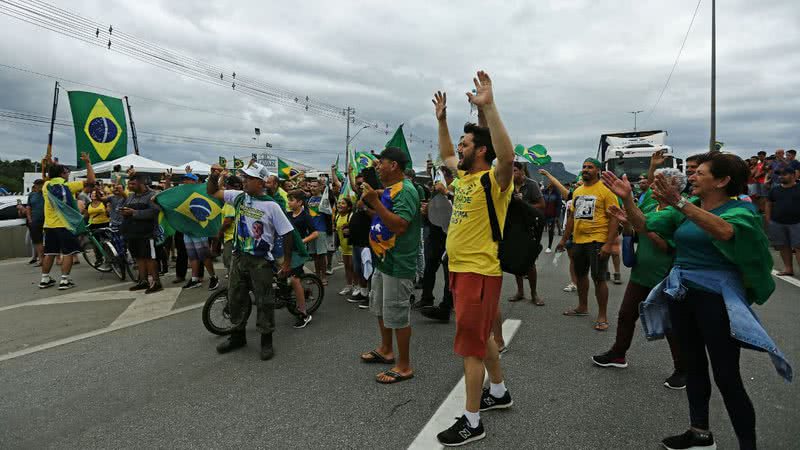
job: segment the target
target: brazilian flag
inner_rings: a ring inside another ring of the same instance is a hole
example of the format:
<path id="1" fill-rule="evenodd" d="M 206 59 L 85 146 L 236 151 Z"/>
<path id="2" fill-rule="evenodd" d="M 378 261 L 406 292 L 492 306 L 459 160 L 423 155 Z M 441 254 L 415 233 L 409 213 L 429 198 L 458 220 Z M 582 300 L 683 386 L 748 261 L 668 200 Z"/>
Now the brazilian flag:
<path id="1" fill-rule="evenodd" d="M 547 154 L 547 150 L 544 146 L 537 144 L 526 149 L 523 145 L 518 145 L 513 149 L 516 155 L 526 160 L 532 164 L 541 166 L 550 163 L 552 158 Z"/>
<path id="2" fill-rule="evenodd" d="M 222 202 L 206 194 L 206 184 L 185 184 L 168 189 L 157 195 L 155 200 L 161 207 L 169 226 L 177 231 L 199 237 L 213 237 L 218 234 L 222 221 Z"/>
<path id="3" fill-rule="evenodd" d="M 89 153 L 91 164 L 99 162 L 121 158 L 127 154 L 127 143 L 128 137 L 123 103 L 120 99 L 89 92 L 77 91 L 69 91 L 68 95 L 75 129 L 78 168 L 86 168 L 80 157 L 81 152 Z"/>
<path id="4" fill-rule="evenodd" d="M 300 172 L 284 161 L 278 157 L 278 173 L 279 179 L 284 180 L 289 180 L 297 176 Z"/>
<path id="5" fill-rule="evenodd" d="M 358 173 L 364 169 L 373 166 L 377 158 L 369 152 L 356 152 L 354 157 Z"/>
<path id="6" fill-rule="evenodd" d="M 227 168 L 227 159 L 224 157 L 220 156 L 219 159 L 219 165 L 223 167 L 223 168 Z"/>
<path id="7" fill-rule="evenodd" d="M 234 169 L 240 169 L 244 168 L 244 164 L 243 160 L 239 159 L 234 156 L 233 162 L 234 166 Z"/>

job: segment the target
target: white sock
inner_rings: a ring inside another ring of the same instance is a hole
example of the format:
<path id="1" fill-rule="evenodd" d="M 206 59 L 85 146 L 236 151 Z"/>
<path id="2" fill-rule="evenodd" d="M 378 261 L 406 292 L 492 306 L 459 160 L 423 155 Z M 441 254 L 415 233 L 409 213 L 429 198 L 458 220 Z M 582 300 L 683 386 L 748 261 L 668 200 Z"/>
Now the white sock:
<path id="1" fill-rule="evenodd" d="M 191 281 L 195 282 L 199 280 L 199 278 L 197 277 L 192 276 L 191 279 Z"/>
<path id="2" fill-rule="evenodd" d="M 479 425 L 480 421 L 480 413 L 478 412 L 473 413 L 465 410 L 464 415 L 468 420 L 470 428 L 475 428 Z"/>
<path id="3" fill-rule="evenodd" d="M 496 398 L 500 398 L 504 396 L 507 390 L 505 386 L 504 382 L 497 383 L 499 384 L 490 383 L 490 394 L 491 396 Z"/>
<path id="4" fill-rule="evenodd" d="M 365 287 L 364 287 L 362 288 L 361 289 L 361 294 L 365 296 L 369 296 L 369 289 Z"/>
<path id="5" fill-rule="evenodd" d="M 46 282 L 50 281 L 50 278 L 49 273 L 45 273 L 47 274 L 42 274 L 41 280 L 42 282 Z"/>

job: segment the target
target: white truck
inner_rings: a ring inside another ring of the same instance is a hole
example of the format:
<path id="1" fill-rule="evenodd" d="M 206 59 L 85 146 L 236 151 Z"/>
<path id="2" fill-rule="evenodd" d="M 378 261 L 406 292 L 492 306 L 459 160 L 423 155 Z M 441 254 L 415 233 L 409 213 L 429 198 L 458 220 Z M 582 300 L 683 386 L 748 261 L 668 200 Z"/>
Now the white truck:
<path id="1" fill-rule="evenodd" d="M 631 182 L 635 182 L 643 175 L 647 174 L 649 167 L 651 155 L 656 151 L 665 150 L 666 159 L 662 167 L 671 167 L 683 170 L 683 160 L 675 157 L 672 148 L 665 143 L 667 132 L 660 130 L 653 130 L 649 131 L 636 131 L 602 134 L 597 151 L 597 158 L 603 165 L 603 170 L 611 171 L 620 178 L 625 173 Z"/>

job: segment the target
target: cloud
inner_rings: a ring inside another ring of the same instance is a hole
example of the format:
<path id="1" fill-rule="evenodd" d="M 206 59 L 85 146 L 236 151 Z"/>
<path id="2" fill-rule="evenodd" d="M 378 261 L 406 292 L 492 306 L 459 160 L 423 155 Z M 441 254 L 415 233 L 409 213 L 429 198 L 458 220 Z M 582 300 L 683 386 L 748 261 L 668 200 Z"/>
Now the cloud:
<path id="1" fill-rule="evenodd" d="M 646 110 L 639 117 L 641 127 L 669 130 L 669 143 L 683 156 L 703 150 L 708 144 L 710 60 L 710 4 L 702 4 L 676 71 L 656 110 L 650 114 L 666 79 L 695 8 L 695 0 L 628 2 L 551 1 L 487 4 L 483 2 L 442 3 L 414 1 L 398 3 L 330 2 L 225 2 L 76 0 L 54 4 L 156 44 L 248 78 L 342 108 L 354 106 L 358 118 L 381 124 L 378 130 L 365 129 L 354 142 L 358 149 L 380 148 L 400 122 L 417 138 L 409 144 L 418 166 L 435 148 L 436 129 L 429 98 L 438 89 L 448 90 L 451 131 L 470 118 L 465 95 L 476 70 L 487 69 L 494 79 L 498 106 L 515 143 L 546 145 L 553 156 L 574 171 L 585 156 L 594 154 L 600 134 L 632 128 L 631 110 Z M 254 126 L 263 130 L 259 141 L 290 150 L 278 154 L 324 168 L 344 151 L 345 123 L 199 81 L 0 15 L 0 39 L 11 44 L 0 49 L 0 62 L 114 90 L 111 95 L 130 95 L 138 130 L 251 144 Z M 800 119 L 800 32 L 797 28 L 798 11 L 793 0 L 754 2 L 739 0 L 719 5 L 717 21 L 717 136 L 729 149 L 746 156 L 763 149 L 798 147 L 796 127 Z M 0 67 L 0 108 L 50 116 L 53 80 Z M 212 161 L 219 155 L 248 155 L 252 150 L 163 142 L 142 132 L 140 138 L 143 155 L 176 164 L 193 159 Z M 47 143 L 47 128 L 0 122 L 0 153 L 3 158 L 41 158 Z M 54 151 L 68 162 L 75 156 L 72 130 L 56 128 Z M 70 120 L 67 96 L 61 95 L 58 118 Z M 93 90 L 66 81 L 64 89 Z"/>

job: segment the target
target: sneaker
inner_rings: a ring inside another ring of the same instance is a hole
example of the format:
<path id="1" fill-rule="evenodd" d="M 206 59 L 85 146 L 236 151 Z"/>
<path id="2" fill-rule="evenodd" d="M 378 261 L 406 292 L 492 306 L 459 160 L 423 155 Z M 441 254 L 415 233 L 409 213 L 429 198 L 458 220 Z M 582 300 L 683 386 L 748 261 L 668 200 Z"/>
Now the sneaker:
<path id="1" fill-rule="evenodd" d="M 133 291 L 144 290 L 149 288 L 149 284 L 145 281 L 138 281 L 135 285 L 129 288 L 129 291 Z"/>
<path id="2" fill-rule="evenodd" d="M 149 294 L 161 291 L 163 290 L 163 286 L 162 285 L 159 280 L 159 282 L 157 282 L 151 286 L 150 286 L 145 290 L 145 294 Z"/>
<path id="3" fill-rule="evenodd" d="M 412 310 L 419 310 L 433 306 L 433 300 L 431 299 L 427 300 L 423 299 L 418 300 L 420 301 L 414 302 L 411 304 Z"/>
<path id="4" fill-rule="evenodd" d="M 593 363 L 601 367 L 606 367 L 627 368 L 628 365 L 626 361 L 624 356 L 620 357 L 621 356 L 616 355 L 609 351 L 600 355 L 596 355 L 591 358 Z"/>
<path id="5" fill-rule="evenodd" d="M 551 248 L 547 248 L 545 252 L 546 253 L 552 253 L 552 252 Z"/>
<path id="6" fill-rule="evenodd" d="M 572 283 L 569 283 L 565 288 L 564 286 L 563 291 L 566 292 L 575 292 L 577 291 L 577 287 Z"/>
<path id="7" fill-rule="evenodd" d="M 325 273 L 328 275 L 333 275 L 334 272 L 332 268 L 328 268 Z"/>
<path id="8" fill-rule="evenodd" d="M 196 288 L 201 286 L 202 282 L 198 280 L 190 280 L 181 288 L 184 289 L 189 289 Z"/>
<path id="9" fill-rule="evenodd" d="M 619 273 L 614 273 L 613 276 L 613 283 L 617 285 L 621 285 L 622 283 L 621 278 L 621 274 Z"/>
<path id="10" fill-rule="evenodd" d="M 464 445 L 484 438 L 486 435 L 481 421 L 476 428 L 471 428 L 469 422 L 465 415 L 457 419 L 454 425 L 438 434 L 437 438 L 441 445 L 452 447 Z"/>
<path id="11" fill-rule="evenodd" d="M 51 279 L 46 280 L 48 281 L 41 280 L 38 286 L 39 286 L 40 289 L 43 289 L 51 287 L 55 285 L 56 284 L 55 280 Z"/>
<path id="12" fill-rule="evenodd" d="M 352 287 L 350 286 L 346 286 L 337 294 L 343 296 L 347 296 L 352 293 Z"/>
<path id="13" fill-rule="evenodd" d="M 37 262 L 39 260 L 35 257 L 34 257 L 30 260 L 29 260 L 27 264 L 33 264 Z"/>
<path id="14" fill-rule="evenodd" d="M 670 377 L 665 380 L 664 386 L 670 389 L 679 390 L 686 388 L 686 376 L 683 372 L 675 371 Z"/>
<path id="15" fill-rule="evenodd" d="M 58 289 L 61 290 L 65 290 L 70 289 L 76 286 L 74 282 L 72 280 L 68 279 L 63 279 L 59 282 L 59 286 Z"/>
<path id="16" fill-rule="evenodd" d="M 208 290 L 211 291 L 216 290 L 219 286 L 219 277 L 215 276 L 210 277 L 210 278 Z"/>
<path id="17" fill-rule="evenodd" d="M 312 320 L 312 316 L 307 314 L 302 314 L 298 316 L 297 317 L 295 323 L 293 327 L 296 329 L 300 329 L 305 328 L 306 325 Z"/>
<path id="18" fill-rule="evenodd" d="M 420 313 L 426 318 L 438 321 L 442 323 L 448 323 L 450 319 L 451 311 L 444 308 L 438 307 L 430 307 L 420 310 Z"/>
<path id="19" fill-rule="evenodd" d="M 368 297 L 362 294 L 361 293 L 360 291 L 356 291 L 356 292 L 348 297 L 347 296 L 347 301 L 351 303 L 360 303 L 366 299 L 368 299 Z"/>
<path id="20" fill-rule="evenodd" d="M 495 397 L 490 394 L 490 388 L 484 388 L 481 398 L 480 407 L 480 412 L 496 409 L 504 409 L 509 408 L 513 405 L 513 401 L 508 390 L 506 390 L 505 394 L 500 398 Z"/>
<path id="21" fill-rule="evenodd" d="M 364 299 L 359 302 L 358 307 L 358 308 L 363 309 L 369 309 L 370 305 L 369 304 L 369 299 L 368 297 L 364 297 Z"/>
<path id="22" fill-rule="evenodd" d="M 716 449 L 716 445 L 713 437 L 713 433 L 700 433 L 690 429 L 683 433 L 684 434 L 668 437 L 662 440 L 663 447 L 669 450 L 684 450 L 693 449 L 697 450 L 702 449 Z"/>

